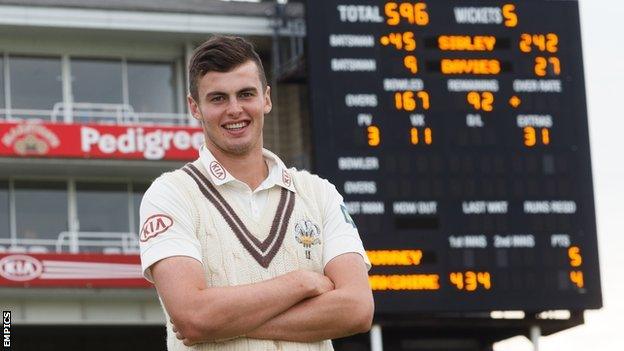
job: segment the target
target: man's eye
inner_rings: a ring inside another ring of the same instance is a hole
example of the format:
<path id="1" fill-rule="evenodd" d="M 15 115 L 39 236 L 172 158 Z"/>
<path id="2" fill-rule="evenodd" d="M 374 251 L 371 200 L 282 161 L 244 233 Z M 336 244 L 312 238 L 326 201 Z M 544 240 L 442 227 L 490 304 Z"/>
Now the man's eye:
<path id="1" fill-rule="evenodd" d="M 252 97 L 255 95 L 251 92 L 244 92 L 240 94 L 241 97 L 246 98 Z"/>
<path id="2" fill-rule="evenodd" d="M 211 102 L 220 102 L 224 100 L 223 96 L 216 96 L 210 99 Z"/>

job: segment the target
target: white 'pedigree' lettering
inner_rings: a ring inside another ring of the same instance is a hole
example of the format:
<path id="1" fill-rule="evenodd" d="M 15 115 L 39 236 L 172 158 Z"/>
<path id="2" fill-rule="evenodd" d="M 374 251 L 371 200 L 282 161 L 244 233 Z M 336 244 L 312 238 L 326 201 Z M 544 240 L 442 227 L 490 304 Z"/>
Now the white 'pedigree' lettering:
<path id="1" fill-rule="evenodd" d="M 191 132 L 183 130 L 173 131 L 154 130 L 156 131 L 146 132 L 141 128 L 128 128 L 124 134 L 117 135 L 102 133 L 98 130 L 94 128 L 83 126 L 81 129 L 81 150 L 84 152 L 91 152 L 93 148 L 105 154 L 111 154 L 117 152 L 123 154 L 127 154 L 141 152 L 146 159 L 153 160 L 162 159 L 168 150 L 172 149 L 183 150 L 187 150 L 192 147 L 198 151 L 204 141 L 203 131 Z"/>

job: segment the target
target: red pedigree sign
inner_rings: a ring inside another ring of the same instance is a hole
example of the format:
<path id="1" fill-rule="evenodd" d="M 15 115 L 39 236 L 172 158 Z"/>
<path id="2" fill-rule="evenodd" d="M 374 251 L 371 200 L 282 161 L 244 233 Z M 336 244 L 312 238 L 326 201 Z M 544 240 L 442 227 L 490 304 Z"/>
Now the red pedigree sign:
<path id="1" fill-rule="evenodd" d="M 0 122 L 0 157 L 30 157 L 63 158 L 131 159 L 150 160 L 195 160 L 198 156 L 198 150 L 204 142 L 204 137 L 201 128 L 158 126 L 122 125 L 78 124 L 27 123 Z"/>
<path id="2" fill-rule="evenodd" d="M 103 288 L 152 288 L 151 284 L 143 278 L 139 255 L 112 255 L 90 254 L 40 254 L 2 253 L 0 257 L 0 286 L 21 287 L 77 287 L 90 288 L 94 287 Z"/>

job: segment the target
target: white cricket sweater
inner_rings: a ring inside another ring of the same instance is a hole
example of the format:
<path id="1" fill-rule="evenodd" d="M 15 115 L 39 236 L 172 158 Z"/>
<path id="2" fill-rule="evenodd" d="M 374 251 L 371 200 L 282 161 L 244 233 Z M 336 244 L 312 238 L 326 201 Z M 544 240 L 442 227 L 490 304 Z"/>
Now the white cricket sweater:
<path id="1" fill-rule="evenodd" d="M 270 191 L 267 203 L 259 220 L 254 220 L 247 210 L 238 206 L 236 201 L 228 202 L 228 188 L 220 188 L 217 192 L 201 162 L 196 161 L 181 169 L 163 175 L 161 181 L 172 182 L 187 195 L 193 204 L 195 233 L 200 243 L 205 276 L 208 286 L 232 286 L 260 282 L 301 268 L 322 273 L 323 267 L 322 199 L 317 195 L 322 194 L 322 179 L 307 172 L 289 170 L 296 192 L 280 187 L 273 187 Z M 220 342 L 202 344 L 188 347 L 175 337 L 166 309 L 167 325 L 167 346 L 169 351 L 195 350 L 208 351 L 257 351 L 261 350 L 306 351 L 321 351 L 334 350 L 330 340 L 312 343 L 261 340 L 242 337 Z"/>

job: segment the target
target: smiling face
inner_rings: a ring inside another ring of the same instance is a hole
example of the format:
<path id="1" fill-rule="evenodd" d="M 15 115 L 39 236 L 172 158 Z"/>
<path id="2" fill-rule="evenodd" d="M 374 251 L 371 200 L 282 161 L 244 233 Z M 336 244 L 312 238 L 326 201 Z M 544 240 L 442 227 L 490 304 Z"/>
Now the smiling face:
<path id="1" fill-rule="evenodd" d="M 253 152 L 261 152 L 263 144 L 262 133 L 264 115 L 271 111 L 270 87 L 263 89 L 257 65 L 250 60 L 227 72 L 209 71 L 198 82 L 198 102 L 189 95 L 188 102 L 193 116 L 202 123 L 207 147 L 214 154 L 222 154 L 230 156 L 243 156 Z"/>

